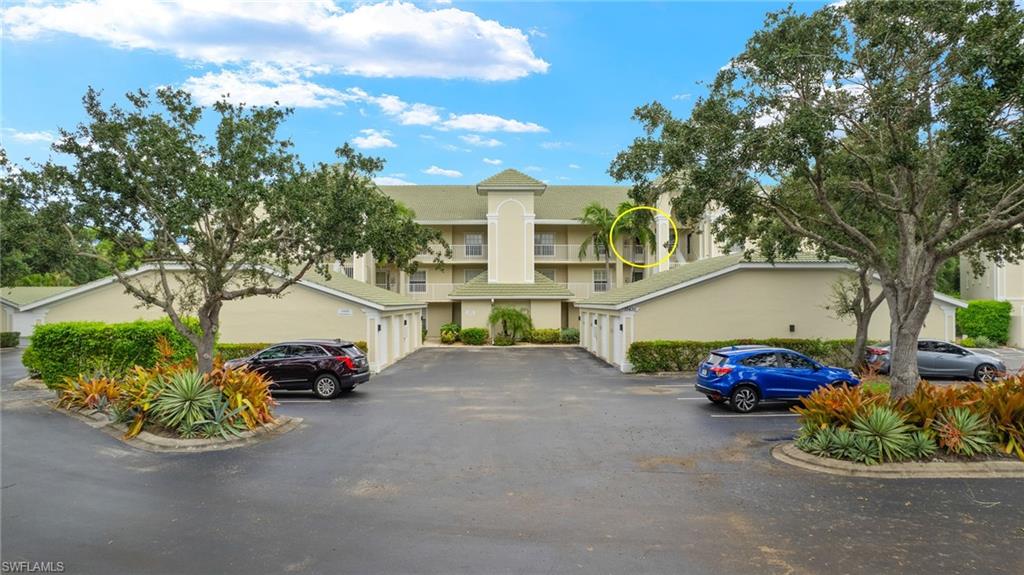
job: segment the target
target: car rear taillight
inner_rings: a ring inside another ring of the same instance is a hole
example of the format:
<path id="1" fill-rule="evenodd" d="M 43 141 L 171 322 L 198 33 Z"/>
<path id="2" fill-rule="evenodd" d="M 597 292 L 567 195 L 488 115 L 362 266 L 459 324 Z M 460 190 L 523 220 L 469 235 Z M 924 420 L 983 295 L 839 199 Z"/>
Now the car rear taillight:
<path id="1" fill-rule="evenodd" d="M 345 355 L 335 356 L 335 359 L 343 363 L 350 370 L 354 370 L 354 366 L 353 362 L 351 358 Z"/>
<path id="2" fill-rule="evenodd" d="M 888 355 L 888 350 L 883 348 L 873 347 L 868 347 L 867 349 L 868 353 L 872 354 L 877 356 Z"/>
<path id="3" fill-rule="evenodd" d="M 713 373 L 717 376 L 725 375 L 729 373 L 733 370 L 733 366 L 714 366 L 709 369 Z"/>

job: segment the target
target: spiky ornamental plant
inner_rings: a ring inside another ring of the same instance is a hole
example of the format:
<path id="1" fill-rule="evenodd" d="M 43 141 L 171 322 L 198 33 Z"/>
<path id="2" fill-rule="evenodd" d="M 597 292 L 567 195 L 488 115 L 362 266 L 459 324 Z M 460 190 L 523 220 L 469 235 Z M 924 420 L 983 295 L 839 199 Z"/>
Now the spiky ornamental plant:
<path id="1" fill-rule="evenodd" d="M 926 459 L 931 457 L 937 451 L 937 446 L 933 438 L 927 433 L 923 431 L 915 431 L 910 437 L 907 447 L 908 453 L 911 458 L 920 459 Z"/>
<path id="2" fill-rule="evenodd" d="M 807 452 L 820 457 L 830 457 L 833 444 L 833 433 L 832 428 L 826 427 L 818 430 L 810 437 L 807 443 Z"/>
<path id="3" fill-rule="evenodd" d="M 853 441 L 848 452 L 850 459 L 855 462 L 871 465 L 879 463 L 881 456 L 877 443 L 867 436 L 855 433 Z"/>
<path id="4" fill-rule="evenodd" d="M 152 410 L 157 419 L 166 426 L 186 435 L 194 434 L 199 423 L 207 418 L 220 394 L 219 390 L 207 383 L 203 375 L 195 371 L 185 371 L 174 374 L 164 382 L 160 394 L 154 402 Z"/>
<path id="5" fill-rule="evenodd" d="M 882 458 L 889 461 L 898 461 L 908 457 L 907 446 L 910 440 L 910 433 L 913 428 L 907 424 L 903 416 L 892 408 L 884 406 L 871 406 L 866 413 L 859 414 L 853 419 L 852 423 L 855 433 L 868 438 L 875 443 Z"/>
<path id="6" fill-rule="evenodd" d="M 982 415 L 971 412 L 967 407 L 957 407 L 945 411 L 940 415 L 935 425 L 939 445 L 951 453 L 971 457 L 981 454 L 990 453 L 992 449 L 992 435 L 987 421 Z"/>
<path id="7" fill-rule="evenodd" d="M 830 446 L 829 456 L 840 459 L 851 459 L 851 455 L 854 443 L 856 438 L 856 434 L 847 428 L 836 428 L 832 434 L 832 442 Z"/>

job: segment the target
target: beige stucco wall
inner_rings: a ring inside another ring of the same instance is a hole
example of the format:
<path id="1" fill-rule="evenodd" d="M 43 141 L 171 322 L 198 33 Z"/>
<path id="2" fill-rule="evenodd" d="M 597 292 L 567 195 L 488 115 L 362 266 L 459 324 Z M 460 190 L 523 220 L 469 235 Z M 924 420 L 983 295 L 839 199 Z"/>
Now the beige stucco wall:
<path id="1" fill-rule="evenodd" d="M 562 300 L 533 300 L 530 304 L 530 313 L 534 328 L 543 329 L 562 327 Z"/>
<path id="2" fill-rule="evenodd" d="M 488 227 L 488 264 L 495 281 L 513 283 L 524 282 L 529 283 L 533 281 L 533 232 L 534 196 L 532 192 L 495 192 L 488 192 L 488 215 L 493 218 Z"/>
<path id="3" fill-rule="evenodd" d="M 769 270 L 743 270 L 637 305 L 637 336 L 638 340 L 671 339 L 714 340 L 719 339 L 782 337 L 836 339 L 854 337 L 853 323 L 836 320 L 824 307 L 828 303 L 831 287 L 841 273 L 836 270 L 803 270 L 773 269 Z M 926 322 L 921 336 L 942 339 L 951 338 L 949 318 L 936 303 Z M 873 316 L 869 338 L 881 340 L 888 339 L 888 309 L 884 302 Z M 795 332 L 789 332 L 789 324 L 795 325 Z"/>
<path id="4" fill-rule="evenodd" d="M 101 321 L 109 323 L 129 322 L 141 319 L 149 320 L 165 318 L 166 314 L 161 309 L 150 307 L 140 307 L 140 301 L 126 293 L 124 287 L 117 282 L 82 294 L 65 299 L 45 308 L 45 323 L 55 323 L 69 321 Z M 255 338 L 245 341 L 263 341 Z"/>
<path id="5" fill-rule="evenodd" d="M 461 325 L 463 329 L 472 327 L 489 328 L 487 321 L 490 313 L 491 303 L 487 300 L 466 300 L 461 303 L 462 315 Z"/>
<path id="6" fill-rule="evenodd" d="M 436 337 L 440 335 L 440 326 L 452 322 L 452 304 L 448 302 L 441 302 L 437 303 L 429 303 L 427 310 L 427 322 L 428 336 L 432 336 Z"/>
<path id="7" fill-rule="evenodd" d="M 982 275 L 976 277 L 967 260 L 961 260 L 961 294 L 965 300 L 986 299 L 996 299 L 1010 302 L 1012 306 L 1009 345 L 1024 347 L 1024 262 L 1005 264 L 1000 268 L 989 261 Z"/>

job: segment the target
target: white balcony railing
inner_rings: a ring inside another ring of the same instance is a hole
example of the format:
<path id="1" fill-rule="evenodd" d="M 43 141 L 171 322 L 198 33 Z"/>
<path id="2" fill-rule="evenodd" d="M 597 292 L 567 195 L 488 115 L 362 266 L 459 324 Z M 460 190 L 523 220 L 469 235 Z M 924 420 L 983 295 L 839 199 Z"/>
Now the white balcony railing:
<path id="1" fill-rule="evenodd" d="M 487 260 L 487 244 L 451 244 L 450 248 L 452 252 L 452 256 L 451 260 L 445 260 L 456 262 L 464 261 L 473 262 L 482 262 Z M 418 255 L 416 258 L 422 261 L 433 261 L 433 256 L 425 252 Z M 434 249 L 441 252 L 440 245 Z"/>
<path id="2" fill-rule="evenodd" d="M 434 283 L 420 284 L 410 283 L 407 287 L 407 295 L 414 300 L 425 301 L 442 301 L 447 300 L 450 292 L 457 286 L 462 284 L 442 283 Z"/>
<path id="3" fill-rule="evenodd" d="M 534 244 L 534 258 L 536 262 L 576 262 L 599 263 L 606 261 L 604 251 L 596 249 L 593 244 L 589 244 L 586 248 L 581 250 L 581 244 Z M 641 263 L 645 261 L 646 251 L 643 246 L 629 246 L 619 252 L 625 257 L 631 257 L 630 261 Z M 613 254 L 609 254 L 609 259 L 614 262 L 615 258 Z"/>
<path id="4" fill-rule="evenodd" d="M 596 294 L 605 292 L 615 288 L 611 282 L 568 282 L 559 284 L 565 287 L 574 294 L 573 300 L 579 300 L 588 298 Z"/>

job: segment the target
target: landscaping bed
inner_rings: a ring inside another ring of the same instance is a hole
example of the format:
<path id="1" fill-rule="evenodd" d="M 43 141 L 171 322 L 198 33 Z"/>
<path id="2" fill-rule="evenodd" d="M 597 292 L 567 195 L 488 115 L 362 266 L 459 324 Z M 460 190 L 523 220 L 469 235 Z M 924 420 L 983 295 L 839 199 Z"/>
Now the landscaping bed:
<path id="1" fill-rule="evenodd" d="M 984 477 L 993 464 L 1001 470 L 1018 470 L 1024 478 L 1024 377 L 1015 376 L 985 385 L 972 384 L 941 387 L 922 381 L 911 395 L 898 399 L 891 399 L 882 386 L 822 387 L 800 401 L 802 405 L 792 408 L 800 417 L 801 426 L 794 443 L 776 449 L 776 458 L 819 466 L 825 472 L 841 470 L 847 474 L 878 474 L 866 470 L 877 465 L 884 473 L 897 474 L 897 469 L 930 469 L 929 473 L 957 472 L 963 466 L 976 467 Z"/>

